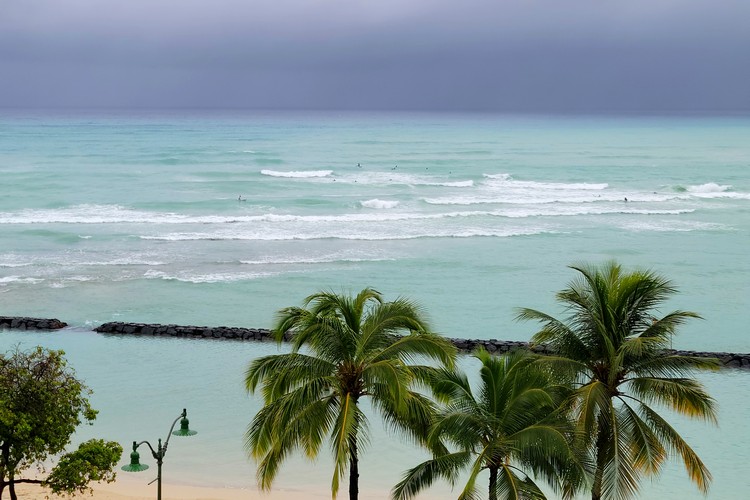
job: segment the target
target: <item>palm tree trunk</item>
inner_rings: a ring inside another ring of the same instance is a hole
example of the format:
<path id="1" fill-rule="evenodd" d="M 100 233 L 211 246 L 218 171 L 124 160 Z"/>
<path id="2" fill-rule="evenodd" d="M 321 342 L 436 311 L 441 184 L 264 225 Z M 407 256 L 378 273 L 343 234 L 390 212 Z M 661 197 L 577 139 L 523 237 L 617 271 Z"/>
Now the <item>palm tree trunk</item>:
<path id="1" fill-rule="evenodd" d="M 592 486 L 592 500 L 600 500 L 602 492 L 602 484 L 604 468 L 606 463 L 607 447 L 609 443 L 609 434 L 605 425 L 599 420 L 596 447 L 596 467 L 593 485 Z"/>
<path id="2" fill-rule="evenodd" d="M 358 465 L 358 461 L 357 442 L 356 437 L 350 437 L 350 455 L 349 462 L 350 460 L 349 481 L 349 496 L 350 500 L 358 500 L 358 480 L 359 476 Z"/>
<path id="3" fill-rule="evenodd" d="M 489 500 L 497 500 L 497 487 L 498 467 L 489 467 L 490 476 L 489 479 Z"/>

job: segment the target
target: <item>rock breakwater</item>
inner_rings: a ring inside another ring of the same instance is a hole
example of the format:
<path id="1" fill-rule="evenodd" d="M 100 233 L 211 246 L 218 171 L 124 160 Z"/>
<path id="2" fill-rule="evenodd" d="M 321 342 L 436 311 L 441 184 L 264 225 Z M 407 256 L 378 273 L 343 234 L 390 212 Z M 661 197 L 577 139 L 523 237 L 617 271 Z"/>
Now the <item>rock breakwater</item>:
<path id="1" fill-rule="evenodd" d="M 103 324 L 94 330 L 103 333 L 146 335 L 162 335 L 192 338 L 215 338 L 262 341 L 274 341 L 271 331 L 267 329 L 260 329 L 228 327 L 206 327 L 113 322 Z M 533 345 L 527 342 L 490 339 L 473 339 L 451 338 L 449 340 L 455 345 L 460 352 L 469 353 L 481 347 L 492 353 L 501 354 L 516 349 L 527 349 L 540 354 L 555 354 L 547 345 Z M 712 358 L 718 358 L 725 366 L 750 369 L 750 354 L 673 350 L 669 350 L 664 353 L 671 356 L 671 354 Z M 291 336 L 288 331 L 284 336 L 285 341 L 291 340 Z"/>
<path id="2" fill-rule="evenodd" d="M 191 326 L 168 324 L 129 323 L 121 322 L 107 322 L 93 329 L 97 332 L 107 334 L 118 334 L 152 336 L 170 336 L 174 337 L 263 341 L 274 341 L 271 330 L 258 328 Z M 547 345 L 533 345 L 527 342 L 490 339 L 475 339 L 449 338 L 460 352 L 469 353 L 481 347 L 492 353 L 502 354 L 517 349 L 527 349 L 540 354 L 555 354 Z M 718 358 L 725 367 L 750 369 L 750 354 L 740 353 L 677 350 L 667 350 L 664 355 L 680 355 L 710 358 Z M 0 316 L 0 329 L 5 328 L 28 330 L 50 330 L 64 328 L 67 324 L 56 319 L 29 318 Z M 287 341 L 291 340 L 291 335 L 288 331 L 282 340 Z"/>
<path id="3" fill-rule="evenodd" d="M 56 319 L 33 318 L 27 317 L 18 317 L 0 316 L 0 329 L 6 328 L 10 329 L 31 330 L 55 330 L 63 328 L 68 324 Z"/>
<path id="4" fill-rule="evenodd" d="M 270 330 L 262 329 L 220 326 L 216 327 L 200 326 L 184 326 L 172 324 L 163 325 L 158 324 L 132 323 L 108 322 L 97 327 L 93 330 L 100 333 L 168 336 L 190 338 L 207 338 L 264 341 L 274 341 Z M 285 334 L 285 340 L 289 340 L 290 336 Z"/>

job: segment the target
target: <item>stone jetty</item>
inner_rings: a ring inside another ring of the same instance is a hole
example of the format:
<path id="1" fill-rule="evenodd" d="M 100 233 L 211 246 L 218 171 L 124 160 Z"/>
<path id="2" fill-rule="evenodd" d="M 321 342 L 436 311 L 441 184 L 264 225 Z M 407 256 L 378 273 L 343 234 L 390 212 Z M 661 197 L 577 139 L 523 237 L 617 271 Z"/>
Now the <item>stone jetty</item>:
<path id="1" fill-rule="evenodd" d="M 93 330 L 100 333 L 117 334 L 126 334 L 160 336 L 169 336 L 187 338 L 207 338 L 264 341 L 274 341 L 270 330 L 264 329 L 219 326 L 215 327 L 201 326 L 185 326 L 170 324 L 165 325 L 157 324 L 108 322 L 97 327 Z M 290 335 L 285 335 L 285 340 L 290 340 Z"/>
<path id="2" fill-rule="evenodd" d="M 189 338 L 215 338 L 262 341 L 274 341 L 270 330 L 262 329 L 227 327 L 208 327 L 130 323 L 110 322 L 101 325 L 94 330 L 101 333 L 145 335 L 162 335 Z M 544 345 L 532 345 L 528 342 L 491 339 L 473 339 L 452 338 L 448 339 L 455 345 L 460 352 L 469 353 L 481 346 L 489 352 L 501 354 L 516 349 L 527 349 L 540 354 L 554 354 L 549 347 Z M 664 354 L 671 354 L 704 357 L 718 358 L 725 366 L 750 369 L 750 354 L 718 352 L 706 352 L 675 350 L 668 350 Z M 291 340 L 291 335 L 288 331 L 284 336 L 285 341 Z"/>
<path id="3" fill-rule="evenodd" d="M 267 329 L 232 327 L 184 326 L 172 324 L 160 324 L 108 322 L 93 329 L 97 332 L 107 334 L 140 335 L 145 336 L 168 336 L 186 338 L 224 339 L 250 341 L 274 341 L 271 331 Z M 475 339 L 449 338 L 461 353 L 469 353 L 480 347 L 491 353 L 501 354 L 516 349 L 527 349 L 540 354 L 554 354 L 547 345 L 533 345 L 527 342 L 490 339 Z M 64 328 L 66 324 L 56 319 L 22 318 L 0 316 L 0 329 L 7 328 L 26 330 L 50 330 Z M 668 350 L 664 354 L 670 354 L 712 358 L 718 358 L 726 367 L 750 369 L 750 354 L 741 353 Z M 284 336 L 285 341 L 291 340 L 291 335 L 288 331 Z"/>
<path id="4" fill-rule="evenodd" d="M 68 326 L 68 324 L 57 319 L 32 318 L 28 317 L 16 317 L 0 316 L 0 329 L 6 328 L 10 329 L 29 330 L 56 330 Z"/>

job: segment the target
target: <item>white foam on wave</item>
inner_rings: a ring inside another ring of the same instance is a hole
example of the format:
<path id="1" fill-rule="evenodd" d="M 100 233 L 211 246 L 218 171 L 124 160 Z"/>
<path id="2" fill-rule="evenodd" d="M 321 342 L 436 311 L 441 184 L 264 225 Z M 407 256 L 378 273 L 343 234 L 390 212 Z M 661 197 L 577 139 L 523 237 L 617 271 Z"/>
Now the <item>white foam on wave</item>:
<path id="1" fill-rule="evenodd" d="M 602 216 L 612 215 L 647 216 L 676 216 L 696 211 L 691 207 L 664 207 L 618 201 L 617 203 L 585 204 L 510 205 L 492 210 L 471 210 L 440 212 L 405 212 L 375 211 L 337 215 L 302 216 L 298 215 L 268 215 L 251 223 L 213 225 L 205 231 L 184 231 L 138 236 L 145 240 L 172 241 L 276 241 L 330 239 L 361 240 L 395 240 L 435 236 L 458 236 L 467 227 L 478 235 L 485 235 L 484 228 L 489 228 L 490 234 L 496 235 L 495 228 L 504 225 L 492 219 L 528 219 L 550 217 Z"/>
<path id="2" fill-rule="evenodd" d="M 342 174 L 336 177 L 336 181 L 348 184 L 369 185 L 396 185 L 415 186 L 468 188 L 474 186 L 474 180 L 451 180 L 438 177 L 432 177 L 397 171 L 388 171 L 359 171 L 355 173 Z"/>
<path id="3" fill-rule="evenodd" d="M 11 283 L 29 283 L 33 284 L 38 283 L 45 280 L 38 278 L 15 276 L 7 276 L 5 277 L 0 277 L 0 285 Z"/>
<path id="4" fill-rule="evenodd" d="M 576 205 L 615 203 L 622 204 L 625 198 L 632 202 L 660 203 L 675 200 L 685 200 L 691 197 L 685 193 L 641 192 L 589 189 L 591 190 L 577 190 L 569 189 L 557 190 L 553 189 L 519 188 L 503 189 L 481 189 L 469 194 L 454 194 L 437 197 L 425 197 L 420 200 L 431 205 L 458 205 L 462 206 L 495 204 L 510 205 L 540 205 L 551 204 L 560 205 L 565 204 Z"/>
<path id="5" fill-rule="evenodd" d="M 636 208 L 628 208 L 615 206 L 579 205 L 549 205 L 551 206 L 533 207 L 521 207 L 493 212 L 495 214 L 511 218 L 548 217 L 564 217 L 589 216 L 619 214 L 628 215 L 678 215 L 695 212 L 695 209 L 690 208 L 670 209 Z"/>
<path id="6" fill-rule="evenodd" d="M 610 186 L 606 183 L 590 183 L 586 182 L 578 183 L 547 182 L 531 181 L 522 181 L 513 179 L 509 174 L 502 174 L 498 175 L 484 174 L 486 180 L 484 185 L 505 189 L 525 189 L 563 191 L 573 190 L 578 191 L 602 191 Z"/>
<path id="7" fill-rule="evenodd" d="M 483 177 L 491 179 L 509 180 L 513 179 L 512 178 L 511 174 L 507 173 L 493 174 L 489 174 L 485 173 L 484 172 Z"/>
<path id="8" fill-rule="evenodd" d="M 689 186 L 687 189 L 688 192 L 693 193 L 710 193 L 725 192 L 731 189 L 733 187 L 730 185 L 721 185 L 714 183 L 704 183 L 706 184 Z"/>
<path id="9" fill-rule="evenodd" d="M 750 199 L 750 193 L 745 193 L 732 191 L 732 185 L 720 185 L 716 183 L 704 183 L 706 184 L 698 185 L 688 186 L 686 190 L 690 195 L 699 198 L 713 199 L 714 198 L 745 199 Z"/>
<path id="10" fill-rule="evenodd" d="M 550 231 L 543 227 L 525 226 L 462 225 L 430 224 L 411 224 L 399 227 L 397 232 L 390 225 L 371 227 L 360 225 L 348 225 L 343 227 L 335 225 L 316 228 L 294 228 L 272 232 L 255 229 L 239 230 L 231 232 L 201 233 L 174 233 L 148 238 L 156 240 L 179 242 L 184 241 L 276 241 L 342 240 L 365 241 L 408 240 L 419 238 L 488 236 L 503 237 L 536 234 Z"/>
<path id="11" fill-rule="evenodd" d="M 78 205 L 71 207 L 56 209 L 28 209 L 13 213 L 0 213 L 0 224 L 145 224 L 215 224 L 245 222 L 252 222 L 268 220 L 272 221 L 276 217 L 285 217 L 272 214 L 250 216 L 189 215 L 166 212 L 147 212 L 130 209 L 115 205 Z"/>
<path id="12" fill-rule="evenodd" d="M 413 220 L 434 219 L 459 215 L 459 213 L 425 213 L 413 212 L 409 213 L 373 211 L 333 215 L 310 215 L 276 214 L 272 213 L 254 216 L 219 218 L 218 222 L 226 222 L 227 224 L 213 225 L 222 227 L 251 225 L 255 227 L 260 224 L 269 225 L 297 224 L 301 225 L 331 223 L 341 224 L 352 223 L 371 223 L 401 221 Z M 155 239 L 149 235 L 143 235 L 140 239 Z M 466 215 L 470 215 L 475 212 L 467 212 Z"/>
<path id="13" fill-rule="evenodd" d="M 308 257 L 281 257 L 271 256 L 263 259 L 249 260 L 240 260 L 240 264 L 251 265 L 279 265 L 302 264 L 323 264 L 340 262 L 347 263 L 374 262 L 391 261 L 395 261 L 395 258 L 341 257 L 334 256 Z"/>
<path id="14" fill-rule="evenodd" d="M 161 266 L 166 264 L 161 261 L 143 259 L 135 257 L 124 257 L 103 261 L 91 261 L 81 262 L 80 265 L 87 266 Z"/>
<path id="15" fill-rule="evenodd" d="M 8 254 L 4 255 L 0 255 L 0 268 L 14 268 L 25 267 L 33 265 L 33 262 L 27 261 L 20 256 L 13 254 Z"/>
<path id="16" fill-rule="evenodd" d="M 264 169 L 259 172 L 263 175 L 274 177 L 289 178 L 298 178 L 302 179 L 309 178 L 320 178 L 329 176 L 334 172 L 330 170 L 302 171 L 279 171 Z"/>
<path id="17" fill-rule="evenodd" d="M 573 183 L 528 181 L 516 180 L 508 173 L 500 174 L 484 174 L 484 180 L 477 195 L 473 197 L 460 197 L 453 200 L 443 198 L 431 199 L 427 203 L 438 204 L 472 204 L 472 198 L 474 198 L 476 203 L 558 203 L 582 203 L 596 201 L 614 200 L 616 195 L 622 201 L 623 195 L 604 192 L 610 186 L 606 183 L 599 183 L 577 182 Z"/>
<path id="18" fill-rule="evenodd" d="M 277 273 L 265 272 L 243 272 L 239 273 L 235 272 L 221 272 L 201 274 L 190 274 L 188 273 L 170 274 L 160 271 L 149 271 L 143 274 L 146 279 L 159 279 L 169 281 L 176 281 L 199 284 L 208 283 L 215 283 L 245 281 L 268 277 L 277 275 Z"/>
<path id="19" fill-rule="evenodd" d="M 511 191 L 493 194 L 480 194 L 472 196 L 450 196 L 421 198 L 425 203 L 433 205 L 461 205 L 465 206 L 479 204 L 520 204 L 527 205 L 532 204 L 579 203 L 577 204 L 607 201 L 607 202 L 622 201 L 624 197 L 616 193 L 596 196 L 586 193 L 569 192 L 565 193 L 537 191 L 530 190 L 525 192 Z"/>
<path id="20" fill-rule="evenodd" d="M 381 209 L 389 209 L 397 207 L 400 203 L 398 201 L 390 200 L 370 199 L 372 200 L 360 201 L 361 206 L 366 208 Z"/>
<path id="21" fill-rule="evenodd" d="M 474 185 L 474 181 L 472 180 L 468 180 L 464 181 L 452 181 L 441 183 L 437 183 L 436 185 L 448 187 L 473 187 Z"/>
<path id="22" fill-rule="evenodd" d="M 0 224 L 44 224 L 59 223 L 82 224 L 129 223 L 167 223 L 199 222 L 203 219 L 209 222 L 215 221 L 213 217 L 194 217 L 171 213 L 147 212 L 129 209 L 118 205 L 97 205 L 83 204 L 64 208 L 54 209 L 27 209 L 16 212 L 8 212 L 0 213 Z M 85 236 L 78 236 L 86 240 Z"/>
<path id="23" fill-rule="evenodd" d="M 671 220 L 640 220 L 621 224 L 619 225 L 624 229 L 636 232 L 683 232 L 706 231 L 723 231 L 732 229 L 724 224 L 703 222 L 697 221 Z"/>
<path id="24" fill-rule="evenodd" d="M 71 276 L 66 278 L 66 280 L 70 281 L 79 282 L 86 282 L 95 281 L 95 278 L 90 276 L 76 275 L 75 276 Z"/>

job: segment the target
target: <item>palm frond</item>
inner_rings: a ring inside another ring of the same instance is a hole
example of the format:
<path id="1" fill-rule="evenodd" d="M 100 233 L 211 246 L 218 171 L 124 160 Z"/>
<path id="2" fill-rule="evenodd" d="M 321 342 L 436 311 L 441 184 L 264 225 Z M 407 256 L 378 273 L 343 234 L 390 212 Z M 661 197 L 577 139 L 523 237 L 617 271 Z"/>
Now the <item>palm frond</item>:
<path id="1" fill-rule="evenodd" d="M 375 362 L 385 359 L 397 358 L 409 363 L 413 363 L 424 358 L 430 359 L 438 362 L 443 366 L 450 368 L 454 366 L 457 351 L 455 346 L 448 340 L 442 336 L 430 333 L 413 333 L 401 337 L 369 358 L 369 362 Z"/>
<path id="2" fill-rule="evenodd" d="M 530 477 L 525 475 L 521 476 L 511 467 L 507 465 L 502 465 L 498 471 L 496 486 L 494 493 L 498 499 L 511 500 L 536 500 L 545 499 L 546 497 Z"/>
<path id="3" fill-rule="evenodd" d="M 644 471 L 648 474 L 653 475 L 658 472 L 662 463 L 667 457 L 666 451 L 664 447 L 657 436 L 650 427 L 633 408 L 624 403 L 621 410 L 621 416 L 620 421 L 623 433 L 629 437 L 630 450 L 634 466 L 640 470 Z"/>
<path id="4" fill-rule="evenodd" d="M 684 415 L 709 421 L 717 424 L 717 418 L 715 400 L 709 396 L 701 384 L 694 379 L 682 378 L 671 378 L 639 377 L 628 380 L 628 384 L 634 395 L 645 403 L 657 403 L 665 405 Z"/>
<path id="5" fill-rule="evenodd" d="M 253 360 L 248 367 L 245 374 L 245 384 L 248 392 L 253 393 L 257 390 L 258 385 L 262 385 L 262 391 L 265 402 L 269 402 L 310 380 L 331 376 L 335 371 L 335 366 L 323 359 L 297 353 L 267 356 Z"/>
<path id="6" fill-rule="evenodd" d="M 708 491 L 712 476 L 705 465 L 693 450 L 684 440 L 658 413 L 651 409 L 648 405 L 642 404 L 640 407 L 640 411 L 646 421 L 661 441 L 666 443 L 669 449 L 676 452 L 681 456 L 686 470 L 691 479 L 705 495 Z"/>
<path id="7" fill-rule="evenodd" d="M 631 454 L 628 449 L 630 445 L 627 429 L 622 427 L 620 415 L 612 400 L 610 400 L 610 406 L 602 414 L 609 415 L 606 426 L 601 427 L 605 430 L 604 434 L 607 438 L 607 444 L 598 448 L 598 453 L 603 453 L 603 457 L 597 457 L 602 469 L 602 498 L 610 498 L 618 500 L 625 500 L 630 498 L 638 491 L 638 474 Z"/>
<path id="8" fill-rule="evenodd" d="M 578 431 L 585 435 L 590 436 L 594 436 L 599 420 L 608 425 L 611 418 L 611 415 L 608 409 L 610 405 L 610 398 L 605 384 L 600 381 L 595 380 L 577 390 L 575 395 L 579 404 L 575 410 L 578 415 L 577 422 Z"/>
<path id="9" fill-rule="evenodd" d="M 392 498 L 395 500 L 407 500 L 412 498 L 425 489 L 429 488 L 436 480 L 441 479 L 445 480 L 452 485 L 454 484 L 458 474 L 469 462 L 471 458 L 471 454 L 465 451 L 448 453 L 422 463 L 407 471 L 400 482 L 392 489 Z"/>
<path id="10" fill-rule="evenodd" d="M 671 354 L 667 355 L 662 354 L 660 356 L 633 361 L 628 365 L 633 376 L 672 377 L 681 377 L 697 371 L 718 371 L 723 366 L 718 358 L 707 358 L 694 356 L 678 355 Z"/>

